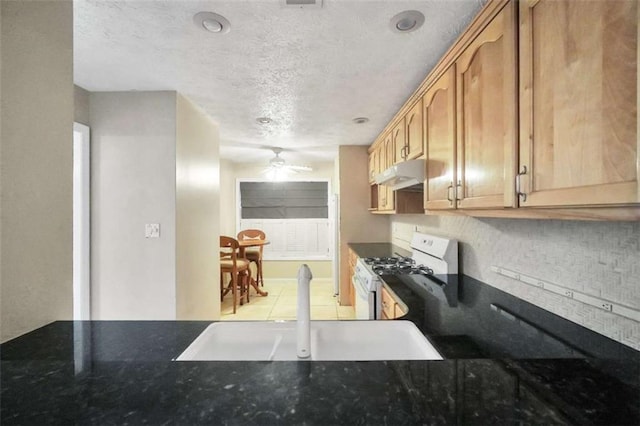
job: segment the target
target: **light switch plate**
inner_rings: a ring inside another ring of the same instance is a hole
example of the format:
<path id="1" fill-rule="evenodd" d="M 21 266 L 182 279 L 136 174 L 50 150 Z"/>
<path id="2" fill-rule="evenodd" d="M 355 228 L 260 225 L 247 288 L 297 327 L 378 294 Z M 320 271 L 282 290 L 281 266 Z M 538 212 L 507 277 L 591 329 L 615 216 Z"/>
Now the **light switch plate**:
<path id="1" fill-rule="evenodd" d="M 160 224 L 158 223 L 153 223 L 149 224 L 145 224 L 145 237 L 148 238 L 159 238 L 160 236 Z"/>

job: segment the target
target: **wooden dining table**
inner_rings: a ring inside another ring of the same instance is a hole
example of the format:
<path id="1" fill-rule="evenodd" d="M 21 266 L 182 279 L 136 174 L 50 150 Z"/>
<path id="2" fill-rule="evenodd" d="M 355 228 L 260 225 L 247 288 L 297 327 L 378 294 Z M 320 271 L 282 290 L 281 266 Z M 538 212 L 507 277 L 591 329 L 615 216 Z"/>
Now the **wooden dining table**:
<path id="1" fill-rule="evenodd" d="M 239 246 L 239 257 L 244 259 L 245 255 L 246 248 L 254 247 L 258 247 L 270 244 L 269 240 L 257 239 L 245 239 L 241 240 L 238 240 Z M 267 296 L 268 292 L 260 289 L 257 283 L 252 276 L 250 280 L 250 285 L 255 289 L 258 295 L 263 296 Z"/>

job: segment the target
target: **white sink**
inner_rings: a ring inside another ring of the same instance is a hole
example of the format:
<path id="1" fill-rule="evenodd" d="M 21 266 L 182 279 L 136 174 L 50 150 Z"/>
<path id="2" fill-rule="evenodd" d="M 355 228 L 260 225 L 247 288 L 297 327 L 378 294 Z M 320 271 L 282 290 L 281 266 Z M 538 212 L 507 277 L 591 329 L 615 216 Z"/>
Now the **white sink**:
<path id="1" fill-rule="evenodd" d="M 412 322 L 397 321 L 311 321 L 311 361 L 361 361 L 384 360 L 439 360 L 443 358 Z M 298 360 L 296 353 L 296 321 L 289 322 L 220 322 L 212 324 L 204 330 L 176 360 L 181 361 L 211 361 L 215 360 L 234 361 L 245 361 Z"/>

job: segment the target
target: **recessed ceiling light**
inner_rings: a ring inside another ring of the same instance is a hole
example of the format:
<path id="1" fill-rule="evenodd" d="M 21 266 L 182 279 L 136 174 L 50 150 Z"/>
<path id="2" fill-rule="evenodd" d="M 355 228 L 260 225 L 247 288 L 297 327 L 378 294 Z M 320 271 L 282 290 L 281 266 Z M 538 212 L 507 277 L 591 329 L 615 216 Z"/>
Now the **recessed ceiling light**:
<path id="1" fill-rule="evenodd" d="M 425 19 L 424 15 L 420 12 L 415 10 L 408 10 L 397 14 L 391 19 L 389 24 L 392 31 L 396 32 L 405 33 L 415 31 L 423 25 Z"/>
<path id="2" fill-rule="evenodd" d="M 356 117 L 358 118 L 354 118 L 352 121 L 357 124 L 363 124 L 368 122 L 370 120 L 366 117 Z"/>
<path id="3" fill-rule="evenodd" d="M 198 12 L 194 17 L 194 22 L 197 27 L 213 33 L 220 34 L 224 34 L 230 32 L 230 22 L 224 17 L 218 14 L 211 12 Z"/>
<path id="4" fill-rule="evenodd" d="M 207 19 L 202 22 L 202 26 L 207 30 L 215 33 L 220 32 L 223 30 L 223 26 L 219 21 L 211 19 Z"/>
<path id="5" fill-rule="evenodd" d="M 266 117 L 259 117 L 255 120 L 259 123 L 262 124 L 268 124 L 272 122 L 272 120 L 270 118 Z"/>

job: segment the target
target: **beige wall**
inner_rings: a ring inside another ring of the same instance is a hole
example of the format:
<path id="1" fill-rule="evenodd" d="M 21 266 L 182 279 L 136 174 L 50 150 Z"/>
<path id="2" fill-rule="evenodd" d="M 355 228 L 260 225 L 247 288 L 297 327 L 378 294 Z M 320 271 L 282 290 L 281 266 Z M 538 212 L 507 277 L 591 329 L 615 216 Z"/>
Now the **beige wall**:
<path id="1" fill-rule="evenodd" d="M 348 256 L 348 243 L 355 242 L 386 242 L 390 240 L 389 216 L 372 214 L 367 210 L 370 202 L 369 198 L 370 188 L 368 180 L 368 154 L 366 146 L 340 146 L 338 159 L 339 163 L 340 219 L 339 231 L 340 237 L 339 247 L 340 251 L 340 304 L 346 305 L 350 303 L 348 297 L 352 279 L 349 275 Z"/>
<path id="2" fill-rule="evenodd" d="M 266 282 L 278 282 L 278 280 L 287 279 L 296 279 L 297 277 L 298 270 L 302 264 L 307 264 L 312 272 L 314 280 L 328 280 L 332 278 L 332 261 L 316 261 L 299 260 L 295 261 L 265 261 L 263 275 Z"/>
<path id="3" fill-rule="evenodd" d="M 89 92 L 82 88 L 78 86 L 74 85 L 74 121 L 85 125 L 90 127 L 90 103 Z"/>
<path id="4" fill-rule="evenodd" d="M 2 183 L 0 199 L 1 255 L 0 262 L 1 340 L 5 341 L 56 320 L 72 319 L 72 137 L 73 114 L 72 23 L 72 3 L 68 1 L 45 2 L 3 1 L 0 4 L 2 49 L 0 55 L 2 66 L 0 81 L 1 103 L 1 156 L 0 179 Z"/>
<path id="5" fill-rule="evenodd" d="M 235 205 L 235 178 L 234 163 L 228 160 L 220 160 L 220 210 L 219 214 L 220 222 L 220 234 L 231 236 L 236 235 L 236 224 L 235 211 L 232 205 Z"/>
<path id="6" fill-rule="evenodd" d="M 220 205 L 221 233 L 228 235 L 236 235 L 236 179 L 242 178 L 251 179 L 266 179 L 263 172 L 268 162 L 257 165 L 241 163 L 234 163 L 224 159 L 221 164 L 221 201 Z M 266 281 L 272 279 L 291 279 L 297 277 L 297 271 L 302 263 L 307 263 L 312 269 L 315 279 L 332 279 L 332 261 L 265 261 L 263 265 L 263 275 Z M 292 179 L 330 179 L 331 193 L 335 193 L 336 183 L 334 166 L 333 162 L 309 164 L 314 170 L 292 176 Z"/>
<path id="7" fill-rule="evenodd" d="M 105 320 L 142 319 L 146 320 L 175 319 L 176 314 L 175 261 L 176 237 L 176 178 L 176 92 L 91 92 L 90 97 L 90 116 L 92 136 L 91 209 L 91 274 L 92 290 L 91 299 L 92 319 Z M 145 223 L 160 223 L 160 238 L 145 238 Z"/>
<path id="8" fill-rule="evenodd" d="M 213 261 L 218 251 L 218 237 L 220 233 L 219 206 L 219 140 L 217 127 L 208 116 L 183 96 L 177 95 L 176 137 L 176 305 L 177 319 L 218 319 L 220 315 L 219 263 Z"/>

